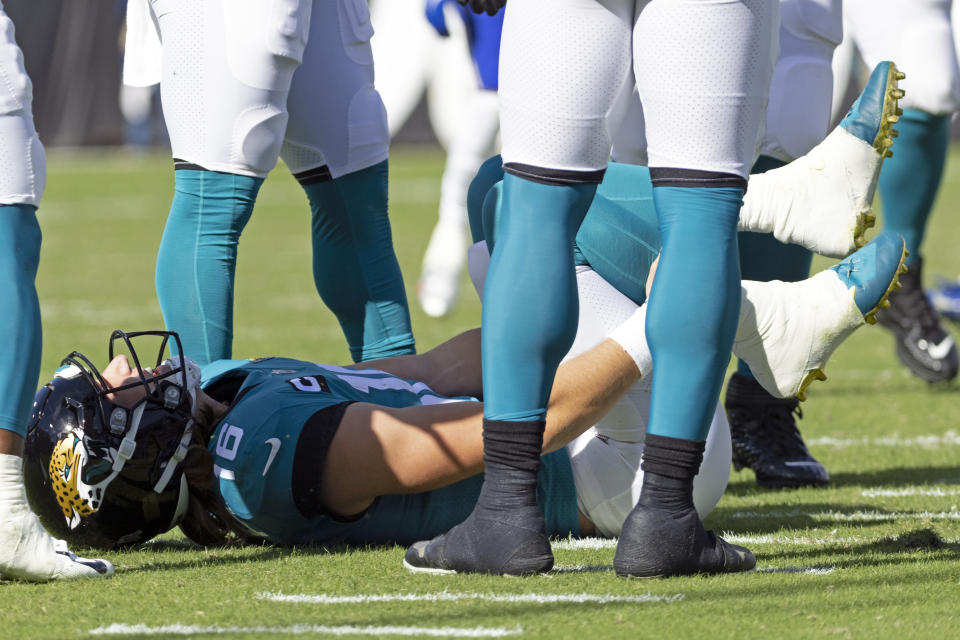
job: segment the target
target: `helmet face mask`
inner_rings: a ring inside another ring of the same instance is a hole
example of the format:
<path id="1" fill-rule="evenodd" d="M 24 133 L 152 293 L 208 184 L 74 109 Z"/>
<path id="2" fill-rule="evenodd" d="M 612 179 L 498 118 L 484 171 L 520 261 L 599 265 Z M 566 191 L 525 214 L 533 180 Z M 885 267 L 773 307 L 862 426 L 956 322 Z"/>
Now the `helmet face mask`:
<path id="1" fill-rule="evenodd" d="M 26 440 L 24 477 L 30 504 L 48 530 L 71 543 L 106 548 L 142 542 L 175 526 L 185 511 L 188 500 L 187 482 L 181 466 L 189 445 L 193 424 L 191 413 L 199 383 L 199 369 L 187 357 L 162 360 L 171 337 L 179 353 L 183 350 L 176 333 L 156 331 L 128 333 L 113 331 L 108 352 L 113 361 L 116 343 L 121 340 L 133 361 L 136 380 L 111 389 L 90 359 L 76 351 L 67 356 L 51 381 L 42 387 L 36 395 Z M 144 369 L 131 340 L 143 336 L 159 337 L 161 341 L 154 370 Z M 132 408 L 114 403 L 117 391 L 142 390 Z M 158 376 L 153 373 L 162 364 L 167 366 Z"/>

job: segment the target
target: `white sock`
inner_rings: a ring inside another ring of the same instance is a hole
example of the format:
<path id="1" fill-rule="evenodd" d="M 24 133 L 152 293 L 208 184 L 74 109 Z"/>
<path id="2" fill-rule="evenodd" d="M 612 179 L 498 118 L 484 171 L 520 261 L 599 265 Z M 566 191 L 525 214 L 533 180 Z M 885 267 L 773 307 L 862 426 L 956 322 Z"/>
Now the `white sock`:
<path id="1" fill-rule="evenodd" d="M 741 308 L 733 350 L 734 354 L 749 365 L 756 380 L 769 392 L 778 397 L 790 397 L 797 394 L 805 377 L 815 369 L 822 369 L 833 352 L 853 331 L 866 323 L 854 301 L 853 293 L 832 270 L 825 270 L 804 281 L 793 283 L 744 281 L 742 285 Z"/>
<path id="2" fill-rule="evenodd" d="M 807 154 L 782 167 L 760 174 L 750 176 L 749 185 L 740 214 L 738 230 L 771 233 L 781 242 L 799 245 L 823 256 L 842 258 L 856 249 L 855 238 L 858 234 L 862 240 L 864 217 L 869 215 L 883 158 L 869 145 L 838 126 L 818 145 Z"/>
<path id="3" fill-rule="evenodd" d="M 26 497 L 22 469 L 23 459 L 18 456 L 0 453 L 0 574 L 4 577 L 40 581 L 45 581 L 52 578 L 57 565 L 57 557 L 53 538 L 47 534 L 30 508 Z"/>

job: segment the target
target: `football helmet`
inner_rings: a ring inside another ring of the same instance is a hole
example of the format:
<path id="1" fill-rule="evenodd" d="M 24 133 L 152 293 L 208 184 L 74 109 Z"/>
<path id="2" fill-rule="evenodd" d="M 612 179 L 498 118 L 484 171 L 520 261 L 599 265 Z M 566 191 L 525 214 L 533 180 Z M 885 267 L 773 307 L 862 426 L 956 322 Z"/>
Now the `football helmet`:
<path id="1" fill-rule="evenodd" d="M 117 343 L 122 342 L 130 356 L 137 380 L 111 389 L 99 371 L 85 355 L 75 351 L 66 356 L 51 381 L 42 386 L 36 394 L 26 438 L 24 476 L 29 503 L 49 532 L 73 544 L 102 548 L 111 548 L 143 542 L 176 526 L 186 511 L 189 496 L 182 463 L 188 449 L 193 428 L 192 411 L 200 381 L 199 367 L 186 357 L 174 357 L 161 362 L 171 338 L 178 354 L 184 353 L 177 333 L 162 331 L 124 332 L 116 329 L 109 339 L 109 358 L 113 360 Z M 154 369 L 144 369 L 131 340 L 145 336 L 161 339 Z M 144 394 L 132 408 L 112 403 L 110 393 L 142 387 Z M 162 364 L 166 365 L 160 374 L 155 371 Z"/>

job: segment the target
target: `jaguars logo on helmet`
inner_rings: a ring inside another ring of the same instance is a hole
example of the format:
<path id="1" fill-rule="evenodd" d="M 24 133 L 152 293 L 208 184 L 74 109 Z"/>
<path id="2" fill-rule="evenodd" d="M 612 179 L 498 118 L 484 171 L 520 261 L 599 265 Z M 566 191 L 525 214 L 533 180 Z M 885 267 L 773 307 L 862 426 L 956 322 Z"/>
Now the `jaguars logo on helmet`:
<path id="1" fill-rule="evenodd" d="M 88 496 L 91 492 L 87 486 L 79 481 L 80 472 L 87 458 L 82 439 L 74 434 L 60 440 L 55 447 L 50 460 L 49 469 L 51 484 L 71 529 L 76 528 L 82 517 L 92 515 L 96 510 L 94 503 Z"/>
<path id="2" fill-rule="evenodd" d="M 81 430 L 76 430 L 59 440 L 50 456 L 49 473 L 51 486 L 62 509 L 70 529 L 75 529 L 83 517 L 88 517 L 99 509 L 105 489 L 117 474 L 111 470 L 117 452 L 111 449 L 104 451 L 100 457 L 92 456 L 88 452 L 86 439 Z"/>
<path id="3" fill-rule="evenodd" d="M 191 413 L 200 376 L 198 366 L 187 358 L 171 358 L 162 363 L 168 341 L 172 339 L 182 354 L 178 336 L 171 332 L 130 332 L 114 331 L 109 342 L 109 359 L 114 359 L 114 342 L 123 341 L 134 363 L 138 381 L 111 389 L 93 363 L 79 351 L 69 354 L 50 382 L 41 387 L 36 396 L 26 439 L 24 476 L 29 502 L 49 532 L 74 544 L 106 548 L 141 542 L 170 529 L 182 518 L 188 503 L 187 481 L 181 465 L 189 445 L 193 423 Z M 144 335 L 162 339 L 154 368 L 166 364 L 160 376 L 142 367 L 131 340 Z M 134 407 L 114 405 L 110 393 L 141 387 L 143 395 Z"/>

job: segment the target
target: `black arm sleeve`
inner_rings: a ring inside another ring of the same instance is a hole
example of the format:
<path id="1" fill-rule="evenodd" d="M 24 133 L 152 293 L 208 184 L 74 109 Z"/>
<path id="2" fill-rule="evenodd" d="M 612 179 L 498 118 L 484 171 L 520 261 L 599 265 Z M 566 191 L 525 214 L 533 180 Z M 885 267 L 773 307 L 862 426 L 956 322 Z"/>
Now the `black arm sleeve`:
<path id="1" fill-rule="evenodd" d="M 320 503 L 320 483 L 326 457 L 333 438 L 340 424 L 346 409 L 353 402 L 344 402 L 323 409 L 312 415 L 303 426 L 295 450 L 292 474 L 292 492 L 294 503 L 301 514 L 308 518 L 327 513 Z"/>

